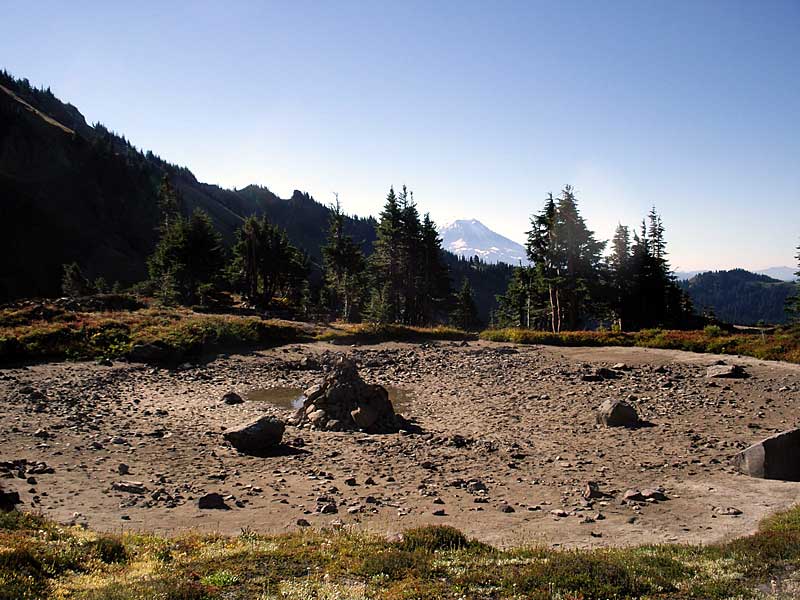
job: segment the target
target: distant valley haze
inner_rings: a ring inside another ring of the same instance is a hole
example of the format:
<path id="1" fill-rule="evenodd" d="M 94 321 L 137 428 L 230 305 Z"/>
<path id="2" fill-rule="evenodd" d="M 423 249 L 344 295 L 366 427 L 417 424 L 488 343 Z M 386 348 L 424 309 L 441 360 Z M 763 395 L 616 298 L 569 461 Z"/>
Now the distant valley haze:
<path id="1" fill-rule="evenodd" d="M 128 4 L 91 2 L 79 11 L 48 1 L 14 6 L 14 18 L 0 21 L 0 67 L 77 105 L 91 123 L 98 121 L 175 164 L 186 165 L 202 181 L 239 189 L 259 183 L 285 199 L 297 188 L 328 204 L 336 191 L 347 214 L 378 215 L 390 185 L 408 185 L 439 226 L 468 216 L 521 245 L 532 213 L 540 211 L 547 194 L 573 184 L 583 217 L 601 240 L 609 240 L 619 222 L 635 229 L 654 204 L 663 218 L 671 267 L 677 271 L 794 266 L 800 220 L 800 77 L 800 4 L 794 2 L 748 3 L 576 4 L 572 11 L 541 2 L 510 3 L 497 7 L 479 3 L 385 5 L 362 3 L 233 3 L 184 6 L 147 2 Z"/>

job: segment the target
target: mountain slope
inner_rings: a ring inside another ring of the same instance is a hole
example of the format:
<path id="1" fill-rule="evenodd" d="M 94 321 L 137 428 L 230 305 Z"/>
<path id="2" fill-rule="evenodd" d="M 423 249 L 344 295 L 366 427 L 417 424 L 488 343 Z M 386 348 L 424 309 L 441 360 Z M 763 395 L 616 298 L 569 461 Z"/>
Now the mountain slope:
<path id="1" fill-rule="evenodd" d="M 728 271 L 707 272 L 697 275 L 686 281 L 679 282 L 680 286 L 687 291 L 697 311 L 701 313 L 710 311 L 719 319 L 728 323 L 742 325 L 754 325 L 760 322 L 771 324 L 781 324 L 786 322 L 785 305 L 787 298 L 797 293 L 797 286 L 793 283 L 785 282 L 741 269 L 735 269 Z"/>
<path id="2" fill-rule="evenodd" d="M 199 208 L 207 212 L 229 245 L 243 219 L 252 214 L 263 215 L 286 230 L 291 241 L 309 254 L 316 266 L 311 278 L 318 282 L 321 250 L 327 236 L 330 209 L 314 200 L 309 194 L 295 191 L 290 199 L 281 199 L 265 187 L 251 186 L 236 191 L 197 181 L 189 169 L 166 162 L 152 152 L 140 152 L 123 137 L 98 124 L 90 127 L 76 107 L 58 100 L 49 90 L 32 88 L 25 79 L 19 80 L 0 70 L 0 302 L 22 297 L 59 295 L 63 263 L 77 262 L 90 280 L 102 276 L 109 282 L 133 283 L 146 278 L 146 260 L 155 247 L 159 217 L 157 190 L 165 173 L 182 195 L 184 212 Z M 497 294 L 504 292 L 511 272 L 507 268 L 469 262 L 447 253 L 446 259 L 455 286 L 467 277 L 473 285 L 481 318 L 487 322 Z M 374 218 L 345 217 L 345 229 L 369 255 L 376 235 Z"/>
<path id="3" fill-rule="evenodd" d="M 267 189 L 252 187 L 237 191 L 198 182 L 189 170 L 170 164 L 151 152 L 143 153 L 101 125 L 89 126 L 76 108 L 57 99 L 47 90 L 34 89 L 24 80 L 18 80 L 0 72 L 0 234 L 0 300 L 26 296 L 50 296 L 59 294 L 62 263 L 78 262 L 90 278 L 103 277 L 126 284 L 140 280 L 146 276 L 146 259 L 155 245 L 158 220 L 157 188 L 166 173 L 182 194 L 186 213 L 198 208 L 206 211 L 229 244 L 244 217 L 264 214 L 287 230 L 290 239 L 316 258 L 327 231 L 328 209 L 298 191 L 288 200 L 282 200 Z M 374 220 L 347 218 L 345 229 L 365 246 L 370 246 L 374 235 Z"/>
<path id="4" fill-rule="evenodd" d="M 443 241 L 443 247 L 454 254 L 468 258 L 477 256 L 487 263 L 505 263 L 511 265 L 528 264 L 525 248 L 521 245 L 491 230 L 476 219 L 469 220 L 457 220 L 440 228 L 439 233 Z"/>

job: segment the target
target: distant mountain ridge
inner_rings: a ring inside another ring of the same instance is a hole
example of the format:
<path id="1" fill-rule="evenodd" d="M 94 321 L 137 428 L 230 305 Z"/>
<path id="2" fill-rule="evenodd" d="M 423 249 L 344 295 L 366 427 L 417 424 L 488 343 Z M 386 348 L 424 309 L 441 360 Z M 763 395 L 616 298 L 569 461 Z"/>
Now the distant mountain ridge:
<path id="1" fill-rule="evenodd" d="M 527 265 L 528 261 L 524 246 L 491 230 L 476 219 L 458 220 L 440 227 L 439 233 L 443 241 L 443 247 L 454 254 L 468 258 L 478 256 L 482 260 L 490 264 L 503 263 L 516 266 L 521 263 Z"/>
<path id="2" fill-rule="evenodd" d="M 697 312 L 703 314 L 711 313 L 718 319 L 727 323 L 739 325 L 755 325 L 759 323 L 774 324 L 786 324 L 787 318 L 785 307 L 787 299 L 797 293 L 798 287 L 795 283 L 782 281 L 760 274 L 740 269 L 726 271 L 704 272 L 684 281 L 680 281 L 679 285 L 688 293 Z"/>
<path id="3" fill-rule="evenodd" d="M 784 267 L 772 267 L 751 272 L 760 275 L 764 275 L 777 280 L 787 282 L 792 282 L 797 280 L 795 273 L 798 268 Z M 706 270 L 684 271 L 676 271 L 675 274 L 678 280 L 688 280 L 700 274 L 705 273 L 716 272 L 710 268 Z"/>

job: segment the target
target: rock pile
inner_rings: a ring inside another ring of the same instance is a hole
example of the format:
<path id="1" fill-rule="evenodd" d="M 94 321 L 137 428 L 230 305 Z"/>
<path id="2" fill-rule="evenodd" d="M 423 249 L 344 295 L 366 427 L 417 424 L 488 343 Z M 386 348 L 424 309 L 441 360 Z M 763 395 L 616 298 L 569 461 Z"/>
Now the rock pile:
<path id="1" fill-rule="evenodd" d="M 292 422 L 298 426 L 309 425 L 314 428 L 331 431 L 361 430 L 370 433 L 389 433 L 408 428 L 406 421 L 399 415 L 395 413 L 386 389 L 380 385 L 368 384 L 359 376 L 354 361 L 344 357 L 338 357 L 328 368 L 324 381 L 320 384 L 313 386 L 305 391 L 303 405 L 294 416 Z"/>

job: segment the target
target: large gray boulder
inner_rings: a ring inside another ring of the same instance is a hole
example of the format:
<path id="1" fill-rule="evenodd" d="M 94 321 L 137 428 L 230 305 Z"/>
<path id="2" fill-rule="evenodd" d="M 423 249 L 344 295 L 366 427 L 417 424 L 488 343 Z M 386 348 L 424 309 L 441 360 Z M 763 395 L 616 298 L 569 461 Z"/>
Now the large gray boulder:
<path id="1" fill-rule="evenodd" d="M 278 446 L 281 442 L 285 427 L 282 421 L 272 416 L 267 415 L 239 425 L 228 428 L 223 433 L 223 437 L 233 445 L 240 452 L 257 454 Z"/>
<path id="2" fill-rule="evenodd" d="M 597 409 L 596 416 L 597 423 L 611 427 L 636 427 L 642 424 L 634 407 L 625 401 L 619 400 L 608 399 Z"/>
<path id="3" fill-rule="evenodd" d="M 800 481 L 800 429 L 791 429 L 767 438 L 753 445 L 733 457 L 734 464 L 739 471 L 753 477 L 794 481 Z"/>

